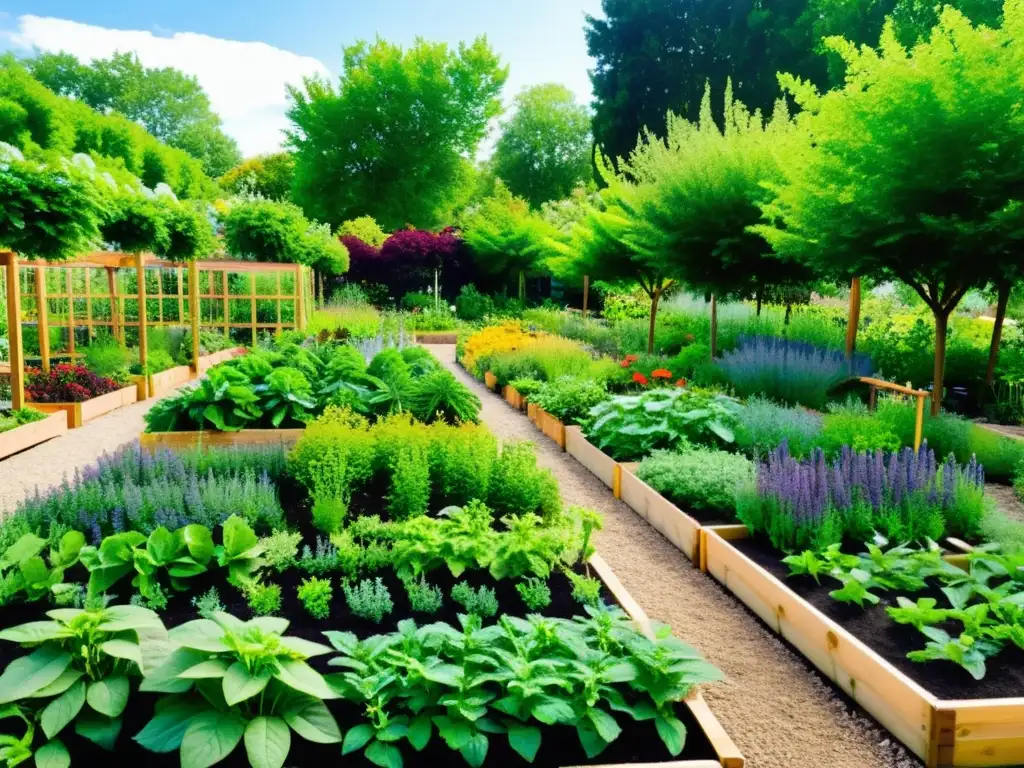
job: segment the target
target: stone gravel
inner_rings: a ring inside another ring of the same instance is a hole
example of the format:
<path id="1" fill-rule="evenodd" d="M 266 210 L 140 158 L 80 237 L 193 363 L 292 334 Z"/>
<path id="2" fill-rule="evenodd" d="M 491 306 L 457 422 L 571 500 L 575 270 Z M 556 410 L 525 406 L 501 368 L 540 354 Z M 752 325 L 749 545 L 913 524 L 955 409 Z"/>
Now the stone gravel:
<path id="1" fill-rule="evenodd" d="M 753 768 L 917 768 L 922 764 L 857 708 L 712 579 L 701 573 L 669 542 L 624 504 L 598 479 L 545 436 L 521 412 L 513 410 L 455 363 L 454 345 L 432 345 L 427 348 L 482 399 L 482 419 L 502 441 L 529 440 L 535 443 L 540 464 L 551 469 L 559 482 L 565 503 L 599 510 L 605 517 L 596 547 L 643 609 L 653 618 L 670 624 L 680 638 L 694 646 L 727 675 L 724 682 L 704 688 L 704 697 Z"/>

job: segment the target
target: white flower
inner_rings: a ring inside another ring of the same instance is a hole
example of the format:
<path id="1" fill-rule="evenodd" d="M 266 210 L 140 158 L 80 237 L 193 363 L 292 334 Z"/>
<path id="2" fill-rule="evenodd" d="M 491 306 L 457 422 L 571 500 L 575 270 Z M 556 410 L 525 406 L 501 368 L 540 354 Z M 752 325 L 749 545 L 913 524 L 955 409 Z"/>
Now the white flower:
<path id="1" fill-rule="evenodd" d="M 449 308 L 452 313 L 456 312 L 456 308 L 457 309 L 455 305 L 449 305 L 451 306 Z"/>

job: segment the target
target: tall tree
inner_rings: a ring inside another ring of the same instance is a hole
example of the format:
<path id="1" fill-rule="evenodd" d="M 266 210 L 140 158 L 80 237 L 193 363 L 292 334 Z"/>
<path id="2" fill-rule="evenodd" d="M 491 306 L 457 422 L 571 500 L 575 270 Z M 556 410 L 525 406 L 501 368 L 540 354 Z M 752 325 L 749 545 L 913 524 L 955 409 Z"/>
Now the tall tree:
<path id="1" fill-rule="evenodd" d="M 591 175 L 590 148 L 590 116 L 587 108 L 576 103 L 574 94 L 566 87 L 554 83 L 529 87 L 516 97 L 515 113 L 503 126 L 493 159 L 493 171 L 514 195 L 524 198 L 536 209 L 546 202 L 564 198 Z"/>
<path id="2" fill-rule="evenodd" d="M 295 165 L 294 158 L 290 152 L 281 152 L 253 157 L 233 167 L 221 177 L 220 184 L 224 189 L 233 193 L 255 193 L 272 200 L 289 201 Z"/>
<path id="3" fill-rule="evenodd" d="M 337 90 L 320 78 L 306 79 L 302 87 L 288 89 L 292 102 L 288 115 L 293 125 L 287 141 L 296 151 L 295 199 L 309 215 L 337 226 L 347 219 L 370 214 L 386 229 L 395 230 L 410 225 L 428 229 L 443 225 L 454 207 L 461 203 L 471 169 L 467 161 L 487 132 L 488 121 L 500 113 L 499 95 L 508 73 L 483 37 L 452 50 L 446 45 L 419 40 L 408 50 L 378 39 L 373 45 L 362 41 L 345 49 L 343 71 Z"/>
<path id="4" fill-rule="evenodd" d="M 661 138 L 666 128 L 665 117 L 669 111 L 695 120 L 705 82 L 718 89 L 731 75 L 738 100 L 767 114 L 779 95 L 776 72 L 790 72 L 822 88 L 842 81 L 842 60 L 818 55 L 823 37 L 840 34 L 856 43 L 875 43 L 887 15 L 895 18 L 900 39 L 909 44 L 927 32 L 937 20 L 935 8 L 942 4 L 928 0 L 736 0 L 732 2 L 708 2 L 700 0 L 602 0 L 603 18 L 587 16 L 585 31 L 590 55 L 597 60 L 591 75 L 595 97 L 593 130 L 595 141 L 610 158 L 626 156 L 645 127 Z M 956 0 L 950 4 L 963 8 L 971 19 L 988 24 L 998 23 L 1000 5 L 992 0 Z"/>
<path id="5" fill-rule="evenodd" d="M 188 153 L 203 163 L 204 171 L 211 176 L 220 176 L 242 159 L 236 143 L 222 131 L 220 118 L 212 111 L 209 99 L 195 78 L 173 68 L 145 68 L 133 52 L 115 52 L 109 59 L 97 59 L 85 65 L 72 55 L 62 51 L 58 53 L 42 53 L 24 62 L 38 80 L 60 95 L 69 96 L 101 112 L 115 111 L 142 125 L 157 138 Z"/>
<path id="6" fill-rule="evenodd" d="M 894 25 L 886 25 L 878 50 L 860 48 L 839 37 L 826 42 L 848 64 L 845 87 L 822 95 L 792 76 L 783 80 L 805 111 L 801 116 L 811 140 L 786 154 L 785 180 L 764 212 L 771 223 L 758 228 L 781 255 L 854 275 L 868 274 L 897 279 L 912 287 L 932 311 L 936 328 L 932 412 L 941 408 L 948 317 L 967 291 L 1005 275 L 1005 260 L 1020 260 L 1024 241 L 1024 207 L 1019 200 L 1024 169 L 1024 106 L 1020 98 L 1020 74 L 1024 61 L 1024 0 L 1006 0 L 1002 28 L 974 27 L 963 14 L 947 6 L 929 40 L 908 50 L 898 42 Z"/>

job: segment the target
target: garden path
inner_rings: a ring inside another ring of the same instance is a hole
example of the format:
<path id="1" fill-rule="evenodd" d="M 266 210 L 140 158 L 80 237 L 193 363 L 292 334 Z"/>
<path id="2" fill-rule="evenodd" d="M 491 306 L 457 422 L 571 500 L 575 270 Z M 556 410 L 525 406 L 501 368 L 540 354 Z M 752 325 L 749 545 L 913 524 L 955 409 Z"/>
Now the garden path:
<path id="1" fill-rule="evenodd" d="M 613 495 L 604 484 L 540 433 L 522 413 L 513 410 L 455 363 L 454 345 L 426 345 L 429 350 L 482 400 L 481 418 L 501 440 L 533 440 L 541 464 L 551 469 L 559 481 L 565 503 L 596 509 L 604 515 L 604 530 L 598 535 L 597 548 L 644 610 L 653 618 L 669 623 L 680 638 L 696 647 L 726 674 L 726 681 L 706 687 L 703 695 L 753 768 L 917 768 L 920 763 L 874 723 L 849 704 L 841 695 L 714 581 L 700 572 L 671 544 Z"/>
<path id="2" fill-rule="evenodd" d="M 36 486 L 43 490 L 60 484 L 65 475 L 71 477 L 74 472 L 94 463 L 98 457 L 138 438 L 145 426 L 143 416 L 157 400 L 151 399 L 112 412 L 47 442 L 0 461 L 0 514 L 14 509 L 18 502 L 33 492 Z"/>

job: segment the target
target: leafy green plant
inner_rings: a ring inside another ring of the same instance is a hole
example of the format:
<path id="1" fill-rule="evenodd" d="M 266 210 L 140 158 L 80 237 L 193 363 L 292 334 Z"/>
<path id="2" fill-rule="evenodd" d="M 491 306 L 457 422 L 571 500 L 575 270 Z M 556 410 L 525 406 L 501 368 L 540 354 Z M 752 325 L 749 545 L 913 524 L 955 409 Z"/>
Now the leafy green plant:
<path id="1" fill-rule="evenodd" d="M 262 541 L 264 549 L 263 555 L 267 565 L 279 573 L 296 566 L 299 546 L 302 540 L 301 533 L 294 533 L 284 530 L 276 530 L 269 537 L 265 537 Z"/>
<path id="2" fill-rule="evenodd" d="M 224 612 L 224 607 L 219 592 L 216 587 L 211 587 L 205 593 L 192 599 L 192 604 L 196 609 L 197 613 L 203 618 L 212 618 L 213 614 L 219 612 Z"/>
<path id="3" fill-rule="evenodd" d="M 330 611 L 330 603 L 333 596 L 333 589 L 330 579 L 320 579 L 316 577 L 312 577 L 303 581 L 299 587 L 297 593 L 307 612 L 315 618 L 322 620 L 328 618 Z"/>
<path id="4" fill-rule="evenodd" d="M 285 634 L 290 623 L 282 618 L 260 617 L 244 622 L 226 613 L 215 613 L 212 619 L 197 619 L 174 628 L 168 635 L 178 647 L 143 680 L 139 690 L 165 694 L 153 718 L 134 738 L 142 747 L 161 754 L 178 750 L 182 768 L 205 768 L 226 759 L 243 740 L 251 766 L 283 766 L 291 745 L 291 730 L 307 740 L 325 744 L 341 743 L 341 731 L 323 701 L 339 697 L 320 674 L 307 663 L 307 659 L 330 653 L 330 647 Z"/>
<path id="5" fill-rule="evenodd" d="M 567 529 L 559 527 L 544 526 L 542 518 L 534 514 L 528 513 L 524 515 L 512 515 L 501 518 L 507 529 L 498 539 L 490 566 L 490 574 L 494 579 L 517 578 L 532 575 L 547 578 L 551 571 L 551 564 L 557 560 L 560 552 L 566 548 Z"/>
<path id="6" fill-rule="evenodd" d="M 459 582 L 451 589 L 451 597 L 457 603 L 463 606 L 466 612 L 483 618 L 490 618 L 497 614 L 499 606 L 494 589 L 482 586 L 475 590 L 465 582 Z"/>
<path id="7" fill-rule="evenodd" d="M 228 579 L 233 585 L 243 585 L 256 574 L 265 562 L 262 558 L 264 547 L 246 521 L 233 514 L 222 525 L 223 543 L 214 549 L 219 566 L 228 568 Z"/>
<path id="8" fill-rule="evenodd" d="M 587 378 L 579 378 L 570 376 L 560 378 L 553 382 L 543 384 L 530 397 L 530 401 L 557 418 L 563 423 L 574 425 L 584 421 L 591 409 L 610 397 L 603 384 Z"/>
<path id="9" fill-rule="evenodd" d="M 101 334 L 96 337 L 86 348 L 84 352 L 84 361 L 87 368 L 98 375 L 114 379 L 123 382 L 127 380 L 128 369 L 132 360 L 131 352 L 112 336 Z"/>
<path id="10" fill-rule="evenodd" d="M 584 605 L 593 606 L 599 606 L 601 602 L 601 597 L 602 583 L 599 579 L 592 577 L 579 575 L 570 570 L 563 571 L 572 585 L 572 596 L 575 601 Z"/>
<path id="11" fill-rule="evenodd" d="M 240 430 L 257 422 L 264 415 L 259 406 L 260 397 L 253 388 L 248 377 L 234 368 L 221 365 L 210 369 L 197 385 L 174 396 L 159 400 L 145 415 L 148 432 L 166 432 L 211 429 L 228 432 Z"/>
<path id="12" fill-rule="evenodd" d="M 538 578 L 529 578 L 524 581 L 516 584 L 516 589 L 522 599 L 524 604 L 529 611 L 540 611 L 549 606 L 551 602 L 551 593 L 549 588 L 545 582 Z"/>
<path id="13" fill-rule="evenodd" d="M 986 640 L 976 639 L 965 633 L 955 638 L 941 628 L 930 626 L 920 626 L 920 630 L 929 640 L 924 650 L 908 652 L 907 656 L 911 661 L 922 662 L 938 660 L 946 660 L 957 664 L 965 669 L 976 680 L 984 679 L 986 671 L 985 661 L 987 657 L 994 655 L 1000 648 L 997 644 Z"/>
<path id="14" fill-rule="evenodd" d="M 122 726 L 121 718 L 129 699 L 133 677 L 138 676 L 159 655 L 161 644 L 166 644 L 167 634 L 158 616 L 145 608 L 128 605 L 118 605 L 96 610 L 61 608 L 46 612 L 50 620 L 33 622 L 0 630 L 0 639 L 18 643 L 34 649 L 30 654 L 12 661 L 0 676 L 0 705 L 17 705 L 23 715 L 33 699 L 47 700 L 35 715 L 39 728 L 48 741 L 43 747 L 51 757 L 62 757 L 64 766 L 71 761 L 57 736 L 74 721 L 75 734 L 111 751 Z M 16 751 L 28 748 L 20 739 Z"/>
<path id="15" fill-rule="evenodd" d="M 274 616 L 280 612 L 282 603 L 282 595 L 280 586 L 273 583 L 265 583 L 258 581 L 250 581 L 244 585 L 244 591 L 248 604 L 254 615 L 259 616 Z"/>
<path id="16" fill-rule="evenodd" d="M 452 507 L 442 510 L 437 518 L 422 516 L 402 523 L 395 531 L 395 540 L 391 550 L 391 560 L 398 576 L 407 581 L 421 576 L 438 567 L 446 566 L 453 576 L 459 577 L 469 568 L 485 568 L 491 563 L 499 535 L 491 529 L 492 519 L 490 509 L 476 500 L 463 507 Z"/>
<path id="17" fill-rule="evenodd" d="M 318 496 L 315 500 L 311 511 L 314 526 L 321 531 L 329 535 L 340 530 L 348 513 L 348 504 L 344 498 L 338 497 L 323 498 Z"/>
<path id="18" fill-rule="evenodd" d="M 378 578 L 374 580 L 366 579 L 360 581 L 354 588 L 344 583 L 343 588 L 349 610 L 356 616 L 367 619 L 379 624 L 385 616 L 391 613 L 394 607 L 391 596 L 382 579 Z"/>
<path id="19" fill-rule="evenodd" d="M 408 401 L 408 409 L 418 420 L 428 423 L 438 419 L 454 424 L 465 422 L 477 422 L 481 404 L 480 399 L 446 370 L 438 369 L 427 373 L 416 380 L 412 387 Z"/>
<path id="20" fill-rule="evenodd" d="M 769 454 L 785 441 L 791 456 L 802 459 L 814 448 L 822 427 L 822 418 L 820 414 L 805 409 L 783 406 L 756 395 L 748 399 L 738 411 L 738 422 L 735 432 L 737 448 L 753 459 Z"/>
<path id="21" fill-rule="evenodd" d="M 665 451 L 657 451 L 642 461 L 636 469 L 637 477 L 658 492 L 685 509 L 704 510 L 721 513 L 732 518 L 737 490 L 754 479 L 754 464 L 744 456 L 723 451 L 704 449 L 695 449 L 676 453 Z"/>
<path id="22" fill-rule="evenodd" d="M 49 550 L 49 567 L 41 554 L 46 546 L 47 541 L 31 533 L 22 534 L 0 557 L 0 604 L 5 604 L 17 596 L 23 596 L 26 600 L 35 601 L 51 595 L 56 595 L 66 590 L 67 585 L 62 584 L 65 570 L 77 563 L 85 542 L 85 536 L 77 531 L 68 531 L 60 539 L 56 548 Z"/>
<path id="23" fill-rule="evenodd" d="M 419 613 L 433 614 L 441 609 L 443 598 L 440 588 L 427 582 L 424 576 L 417 580 L 413 579 L 404 582 L 412 611 Z"/>
<path id="24" fill-rule="evenodd" d="M 521 442 L 502 445 L 501 455 L 494 466 L 489 488 L 488 503 L 498 514 L 519 514 L 525 512 L 536 512 L 547 520 L 551 520 L 561 511 L 562 505 L 557 482 L 549 470 L 538 466 L 534 448 L 530 443 Z"/>
<path id="25" fill-rule="evenodd" d="M 583 425 L 584 432 L 595 445 L 618 461 L 639 460 L 658 449 L 680 449 L 691 443 L 714 447 L 731 444 L 735 441 L 734 430 L 737 423 L 739 406 L 736 400 L 719 392 L 686 387 L 682 388 L 654 388 L 635 395 L 616 396 L 594 407 Z"/>
<path id="26" fill-rule="evenodd" d="M 303 549 L 302 556 L 298 562 L 298 567 L 308 573 L 321 576 L 335 570 L 341 569 L 341 562 L 338 549 L 328 539 L 317 536 L 315 553 L 307 544 Z"/>

